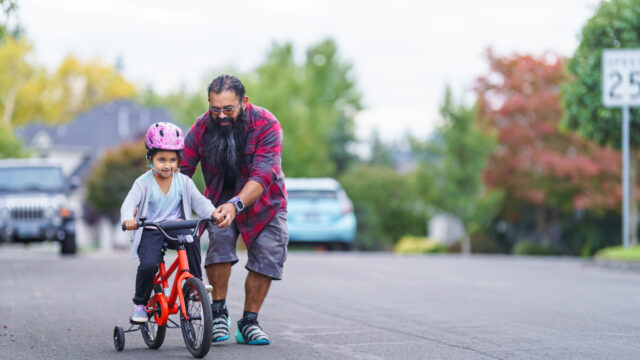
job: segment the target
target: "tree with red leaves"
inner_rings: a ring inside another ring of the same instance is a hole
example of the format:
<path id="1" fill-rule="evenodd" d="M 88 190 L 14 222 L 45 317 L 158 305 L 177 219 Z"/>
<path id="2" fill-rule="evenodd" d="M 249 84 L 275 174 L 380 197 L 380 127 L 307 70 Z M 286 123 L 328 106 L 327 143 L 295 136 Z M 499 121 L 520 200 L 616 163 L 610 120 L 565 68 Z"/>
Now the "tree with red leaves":
<path id="1" fill-rule="evenodd" d="M 497 136 L 498 146 L 490 157 L 483 176 L 487 187 L 504 189 L 506 212 L 524 204 L 535 207 L 537 235 L 541 245 L 549 246 L 551 242 L 550 228 L 552 223 L 559 221 L 558 217 L 576 210 L 605 210 L 618 208 L 621 200 L 620 172 L 621 158 L 619 152 L 607 147 L 602 147 L 591 141 L 586 140 L 576 133 L 561 131 L 558 125 L 563 115 L 560 100 L 560 86 L 568 77 L 563 71 L 564 59 L 552 53 L 537 56 L 516 54 L 508 56 L 497 56 L 489 49 L 486 55 L 490 66 L 490 72 L 477 80 L 475 87 L 478 98 L 479 120 L 485 129 Z"/>

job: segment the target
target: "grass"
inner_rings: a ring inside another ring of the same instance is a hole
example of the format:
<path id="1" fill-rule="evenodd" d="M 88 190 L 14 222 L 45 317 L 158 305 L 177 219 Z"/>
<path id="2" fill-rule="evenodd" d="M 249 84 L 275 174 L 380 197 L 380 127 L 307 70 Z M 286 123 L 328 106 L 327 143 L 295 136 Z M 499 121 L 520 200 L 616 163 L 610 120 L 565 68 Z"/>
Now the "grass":
<path id="1" fill-rule="evenodd" d="M 611 247 L 600 250 L 595 256 L 599 258 L 614 260 L 635 261 L 640 261 L 640 244 L 626 249 L 621 246 Z"/>

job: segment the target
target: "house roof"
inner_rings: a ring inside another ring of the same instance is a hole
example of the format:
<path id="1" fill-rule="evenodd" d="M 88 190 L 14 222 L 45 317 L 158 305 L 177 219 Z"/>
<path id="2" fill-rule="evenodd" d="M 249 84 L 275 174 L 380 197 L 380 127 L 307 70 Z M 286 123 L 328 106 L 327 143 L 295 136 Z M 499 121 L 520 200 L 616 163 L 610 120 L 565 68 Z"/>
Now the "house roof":
<path id="1" fill-rule="evenodd" d="M 49 146 L 84 147 L 90 149 L 92 154 L 99 154 L 107 148 L 117 146 L 123 142 L 138 139 L 143 136 L 149 126 L 155 122 L 166 121 L 171 121 L 169 114 L 162 108 L 147 108 L 128 100 L 119 100 L 97 106 L 80 114 L 72 122 L 62 125 L 49 126 L 40 124 L 32 124 L 16 130 L 16 134 L 30 147 L 38 147 L 33 141 L 46 134 L 50 140 Z"/>
<path id="2" fill-rule="evenodd" d="M 52 149 L 74 149 L 85 152 L 87 160 L 75 174 L 84 177 L 95 159 L 100 156 L 109 148 L 116 147 L 125 142 L 142 138 L 150 125 L 156 122 L 170 122 L 171 118 L 168 112 L 161 108 L 148 108 L 129 100 L 119 100 L 96 106 L 85 112 L 81 113 L 72 121 L 66 124 L 52 126 L 40 124 L 32 124 L 15 130 L 16 135 L 23 140 L 27 147 L 41 150 Z"/>

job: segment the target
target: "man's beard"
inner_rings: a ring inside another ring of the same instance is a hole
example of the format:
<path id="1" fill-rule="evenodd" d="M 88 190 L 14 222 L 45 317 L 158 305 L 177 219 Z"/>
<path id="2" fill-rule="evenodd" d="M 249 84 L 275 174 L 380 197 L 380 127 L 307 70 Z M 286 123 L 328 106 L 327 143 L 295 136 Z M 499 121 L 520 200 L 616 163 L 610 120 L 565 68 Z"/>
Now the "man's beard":
<path id="1" fill-rule="evenodd" d="M 211 166 L 220 168 L 223 170 L 226 177 L 239 175 L 242 156 L 246 139 L 245 133 L 246 123 L 246 113 L 241 108 L 235 121 L 227 117 L 230 121 L 230 125 L 224 126 L 220 125 L 221 118 L 210 115 L 203 138 L 205 146 L 205 150 L 208 155 L 208 162 Z"/>

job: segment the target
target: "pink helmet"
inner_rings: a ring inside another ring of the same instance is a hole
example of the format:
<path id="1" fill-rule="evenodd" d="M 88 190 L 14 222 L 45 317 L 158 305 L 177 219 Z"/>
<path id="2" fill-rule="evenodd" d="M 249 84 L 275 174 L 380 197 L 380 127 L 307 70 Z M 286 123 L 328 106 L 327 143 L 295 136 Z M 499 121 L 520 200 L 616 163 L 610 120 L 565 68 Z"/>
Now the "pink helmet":
<path id="1" fill-rule="evenodd" d="M 184 150 L 184 137 L 181 129 L 172 123 L 160 122 L 151 125 L 147 131 L 145 138 L 145 143 L 148 149 L 171 150 Z"/>

